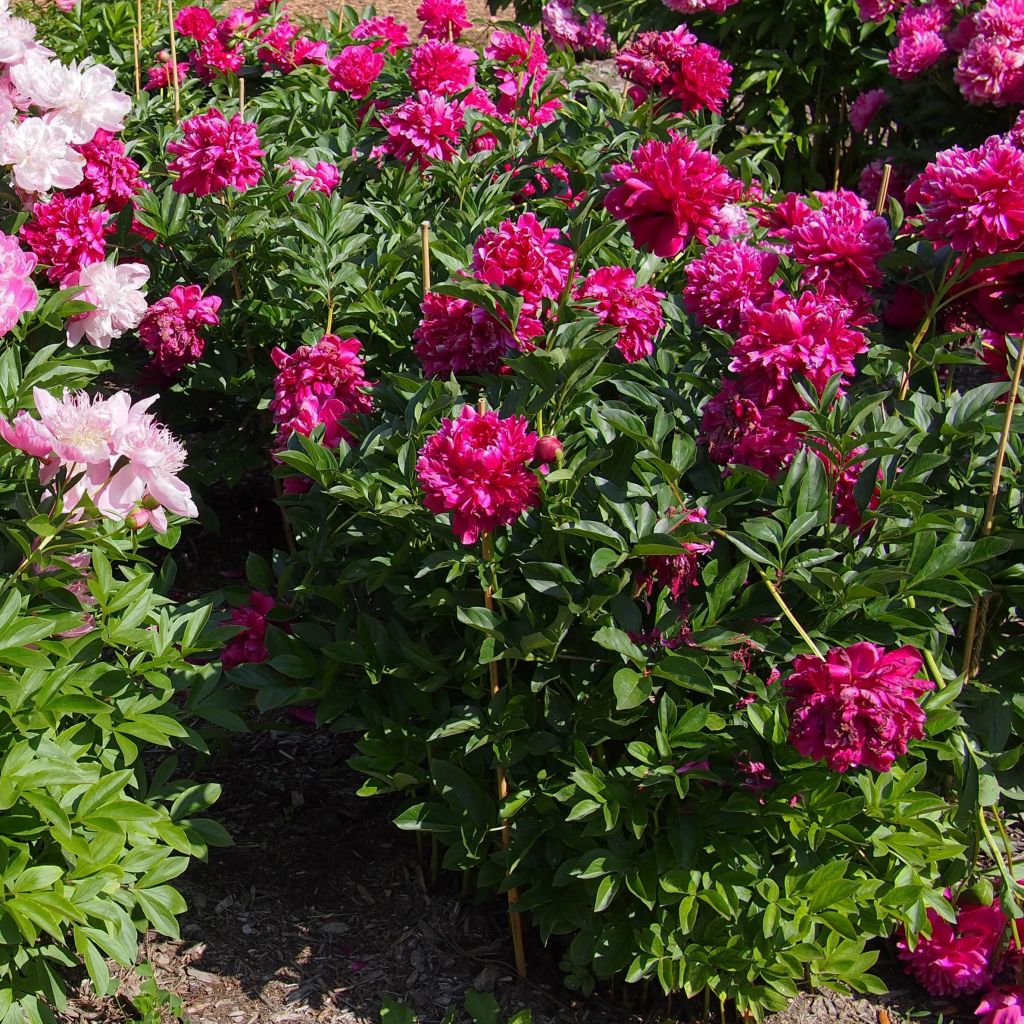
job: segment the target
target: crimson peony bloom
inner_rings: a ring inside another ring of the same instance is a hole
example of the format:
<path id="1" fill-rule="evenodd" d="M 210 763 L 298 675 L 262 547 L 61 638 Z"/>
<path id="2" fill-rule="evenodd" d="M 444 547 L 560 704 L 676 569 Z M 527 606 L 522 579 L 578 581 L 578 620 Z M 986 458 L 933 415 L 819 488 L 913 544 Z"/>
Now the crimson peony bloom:
<path id="1" fill-rule="evenodd" d="M 597 268 L 590 273 L 576 294 L 577 299 L 596 300 L 593 310 L 604 325 L 620 328 L 615 345 L 629 363 L 650 356 L 654 350 L 654 340 L 665 324 L 660 301 L 665 295 L 650 285 L 637 286 L 635 272 L 619 266 Z"/>
<path id="2" fill-rule="evenodd" d="M 271 358 L 278 370 L 274 384 L 275 396 L 270 406 L 274 421 L 279 426 L 278 443 L 282 449 L 293 432 L 309 436 L 318 425 L 325 425 L 324 444 L 335 448 L 340 441 L 352 437 L 341 421 L 353 415 L 368 412 L 373 408 L 372 398 L 366 393 L 373 385 L 366 380 L 360 342 L 353 338 L 343 339 L 327 333 L 313 346 L 301 346 L 293 354 L 276 347 L 271 351 Z"/>
<path id="3" fill-rule="evenodd" d="M 569 282 L 574 256 L 572 250 L 558 241 L 563 236 L 558 229 L 544 227 L 533 213 L 522 213 L 516 221 L 503 221 L 498 227 L 485 230 L 478 238 L 474 246 L 473 264 L 475 276 L 482 281 L 518 292 L 524 299 L 523 314 L 528 317 L 536 316 L 544 298 L 558 300 Z"/>
<path id="4" fill-rule="evenodd" d="M 929 907 L 927 914 L 931 929 L 931 938 L 920 937 L 913 951 L 902 934 L 897 943 L 898 955 L 906 970 L 933 996 L 957 997 L 978 992 L 990 983 L 995 966 L 995 957 L 1008 920 L 996 904 L 989 906 L 961 904 L 956 908 L 956 922 L 953 926 Z"/>
<path id="5" fill-rule="evenodd" d="M 424 298 L 421 308 L 423 316 L 413 336 L 416 342 L 414 352 L 421 359 L 425 375 L 446 377 L 453 374 L 496 372 L 500 367 L 504 356 L 517 348 L 509 329 L 494 320 L 486 311 L 464 299 L 429 292 Z"/>
<path id="6" fill-rule="evenodd" d="M 463 105 L 423 90 L 415 94 L 393 110 L 380 115 L 380 123 L 388 135 L 379 150 L 401 161 L 409 168 L 415 166 L 425 168 L 435 161 L 451 161 L 456 154 L 464 124 Z"/>
<path id="7" fill-rule="evenodd" d="M 166 378 L 174 377 L 187 365 L 201 358 L 206 344 L 199 330 L 205 326 L 216 326 L 220 322 L 217 313 L 223 300 L 217 296 L 203 296 L 201 287 L 195 285 L 173 287 L 169 295 L 150 306 L 139 325 L 138 331 L 141 344 L 153 357 L 150 365 L 157 375 Z"/>
<path id="8" fill-rule="evenodd" d="M 172 186 L 174 192 L 204 196 L 230 187 L 243 192 L 256 184 L 262 176 L 263 168 L 260 160 L 264 155 L 255 125 L 242 119 L 236 113 L 229 122 L 217 109 L 189 118 L 182 123 L 183 140 L 169 142 L 166 149 L 176 156 L 167 169 L 180 175 Z"/>
<path id="9" fill-rule="evenodd" d="M 434 40 L 454 41 L 459 38 L 464 31 L 472 27 L 464 0 L 422 0 L 416 11 L 416 17 L 423 23 L 419 35 Z"/>
<path id="10" fill-rule="evenodd" d="M 47 203 L 36 203 L 32 208 L 32 218 L 20 229 L 19 236 L 33 251 L 41 263 L 48 266 L 47 276 L 53 283 L 60 283 L 89 265 L 104 261 L 106 254 L 105 236 L 111 232 L 110 214 L 101 209 L 94 209 L 93 196 L 88 194 L 74 196 L 57 191 Z"/>
<path id="11" fill-rule="evenodd" d="M 174 26 L 177 33 L 182 37 L 189 38 L 201 43 L 214 37 L 217 29 L 217 20 L 207 8 L 196 6 L 189 6 L 181 9 L 176 16 Z"/>
<path id="12" fill-rule="evenodd" d="M 70 195 L 91 194 L 97 203 L 106 205 L 108 209 L 116 213 L 133 200 L 134 196 L 146 187 L 140 176 L 140 166 L 127 155 L 124 144 L 111 133 L 100 128 L 91 141 L 74 147 L 85 159 L 83 182 L 70 191 Z"/>
<path id="13" fill-rule="evenodd" d="M 751 304 L 763 307 L 775 294 L 778 286 L 770 281 L 779 264 L 778 256 L 741 242 L 725 241 L 706 249 L 704 255 L 686 264 L 687 283 L 683 292 L 683 305 L 700 323 L 730 332 L 738 331 L 744 308 Z"/>
<path id="14" fill-rule="evenodd" d="M 450 42 L 428 41 L 414 49 L 410 55 L 409 72 L 410 81 L 415 91 L 424 90 L 445 95 L 452 95 L 472 87 L 475 81 L 474 67 L 478 55 L 472 50 Z"/>
<path id="15" fill-rule="evenodd" d="M 921 207 L 923 214 L 923 234 L 928 239 L 974 256 L 1018 250 L 1024 237 L 1024 154 L 1010 142 L 994 135 L 976 149 L 966 151 L 957 146 L 940 152 L 907 189 L 907 201 Z"/>
<path id="16" fill-rule="evenodd" d="M 923 738 L 925 715 L 918 703 L 921 696 L 935 687 L 933 681 L 917 676 L 923 666 L 920 654 L 909 646 L 890 652 L 875 644 L 863 642 L 844 648 L 832 648 L 824 659 L 814 656 L 799 656 L 794 660 L 790 674 L 780 682 L 789 699 L 790 739 L 799 755 L 826 762 L 833 771 L 844 772 L 861 764 L 880 772 L 889 771 L 896 758 L 905 754 L 910 740 Z"/>
<path id="17" fill-rule="evenodd" d="M 777 233 L 788 242 L 792 256 L 807 269 L 804 278 L 807 284 L 822 287 L 854 303 L 869 301 L 869 290 L 881 284 L 883 275 L 878 263 L 893 249 L 888 223 L 884 217 L 875 215 L 864 200 L 848 190 L 812 193 L 821 207 L 815 208 L 801 201 L 792 208 L 790 225 Z"/>
<path id="18" fill-rule="evenodd" d="M 615 164 L 607 178 L 620 183 L 605 196 L 605 206 L 613 216 L 626 222 L 636 246 L 664 258 L 675 256 L 692 238 L 702 243 L 723 229 L 722 207 L 741 198 L 742 183 L 731 177 L 715 156 L 700 150 L 692 140 L 671 132 L 669 142 L 650 140 L 634 150 L 631 164 Z"/>
<path id="19" fill-rule="evenodd" d="M 979 1024 L 1024 1024 L 1024 988 L 1016 985 L 1007 985 L 994 988 L 987 992 L 974 1012 L 980 1019 Z"/>
<path id="20" fill-rule="evenodd" d="M 244 55 L 241 47 L 228 47 L 218 38 L 213 38 L 202 43 L 198 49 L 193 51 L 190 56 L 190 64 L 202 81 L 209 84 L 219 78 L 239 73 L 244 63 Z"/>
<path id="21" fill-rule="evenodd" d="M 885 162 L 879 159 L 866 165 L 861 174 L 858 182 L 858 194 L 867 204 L 869 209 L 873 210 L 876 206 L 884 175 Z M 887 193 L 887 199 L 893 199 L 903 204 L 908 183 L 900 168 L 892 168 Z"/>
<path id="22" fill-rule="evenodd" d="M 489 534 L 499 527 L 512 524 L 527 510 L 539 504 L 539 487 L 536 476 L 528 467 L 533 458 L 538 439 L 522 416 L 501 417 L 495 412 L 478 413 L 472 406 L 465 406 L 456 419 L 444 419 L 440 430 L 429 438 L 421 451 L 416 466 L 427 509 L 436 514 L 452 512 L 452 528 L 461 544 L 474 544 L 482 534 Z"/>
<path id="23" fill-rule="evenodd" d="M 866 131 L 882 108 L 889 102 L 889 98 L 884 89 L 874 89 L 859 94 L 851 104 L 849 110 L 849 119 L 851 127 L 855 133 L 862 134 Z"/>
<path id="24" fill-rule="evenodd" d="M 887 16 L 900 8 L 908 0 L 857 0 L 860 17 L 862 21 L 870 21 L 879 22 L 884 21 Z"/>
<path id="25" fill-rule="evenodd" d="M 683 542 L 683 552 L 677 555 L 651 556 L 645 558 L 642 570 L 635 575 L 636 596 L 641 598 L 649 605 L 652 597 L 660 590 L 667 589 L 677 607 L 686 605 L 686 591 L 700 584 L 698 568 L 701 557 L 713 551 L 713 542 L 699 540 Z M 680 513 L 677 509 L 668 509 L 670 515 L 681 516 L 680 523 L 706 523 L 706 511 L 701 507 Z"/>
<path id="26" fill-rule="evenodd" d="M 262 663 L 270 657 L 265 642 L 267 626 L 267 617 L 276 606 L 276 601 L 270 595 L 254 590 L 250 595 L 247 606 L 232 609 L 227 624 L 243 627 L 242 631 L 229 641 L 221 653 L 221 660 L 224 670 L 229 670 L 246 663 Z"/>
<path id="27" fill-rule="evenodd" d="M 377 15 L 359 22 L 351 31 L 351 39 L 370 42 L 377 49 L 384 49 L 392 55 L 409 46 L 408 26 L 389 15 Z"/>
<path id="28" fill-rule="evenodd" d="M 344 48 L 338 55 L 327 62 L 327 68 L 330 73 L 329 88 L 334 91 L 347 93 L 353 100 L 361 100 L 367 97 L 373 84 L 382 72 L 385 61 L 385 56 L 368 45 L 352 45 Z"/>

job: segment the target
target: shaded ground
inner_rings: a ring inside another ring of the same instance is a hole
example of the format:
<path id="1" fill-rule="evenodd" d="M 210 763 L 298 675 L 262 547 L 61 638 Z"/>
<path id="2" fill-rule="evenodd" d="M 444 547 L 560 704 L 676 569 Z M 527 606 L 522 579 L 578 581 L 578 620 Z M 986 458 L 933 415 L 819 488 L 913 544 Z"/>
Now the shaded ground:
<path id="1" fill-rule="evenodd" d="M 189 904 L 180 942 L 149 935 L 139 958 L 152 962 L 160 986 L 179 995 L 195 1024 L 377 1024 L 379 1005 L 387 993 L 413 1004 L 423 1024 L 439 1024 L 447 1007 L 471 987 L 492 992 L 508 1013 L 530 1008 L 536 1024 L 651 1024 L 664 1018 L 665 1004 L 638 1012 L 600 998 L 580 999 L 560 986 L 557 950 L 545 950 L 529 935 L 530 983 L 515 980 L 502 903 L 493 900 L 477 907 L 461 901 L 455 878 L 443 873 L 436 888 L 429 889 L 413 839 L 390 824 L 396 805 L 385 799 L 367 800 L 354 795 L 361 779 L 344 764 L 352 752 L 347 741 L 327 733 L 304 731 L 242 735 L 197 773 L 204 780 L 221 782 L 225 792 L 213 812 L 235 837 L 235 847 L 213 851 L 210 864 L 196 863 L 178 883 Z M 804 997 L 770 1024 L 878 1024 L 880 1003 L 829 996 Z M 127 1018 L 116 1000 L 95 1000 L 85 991 L 73 1002 L 65 1020 L 118 1024 Z M 916 994 L 897 992 L 886 1001 L 893 1024 L 906 1019 Z M 126 991 L 135 992 L 138 981 L 130 974 L 123 976 Z M 639 986 L 624 998 L 640 999 Z"/>

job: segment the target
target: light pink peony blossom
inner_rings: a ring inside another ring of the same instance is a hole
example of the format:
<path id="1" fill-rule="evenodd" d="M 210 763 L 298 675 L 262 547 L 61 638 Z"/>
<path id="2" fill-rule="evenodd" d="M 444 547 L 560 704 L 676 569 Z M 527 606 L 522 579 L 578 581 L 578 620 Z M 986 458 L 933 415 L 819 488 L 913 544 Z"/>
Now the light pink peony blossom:
<path id="1" fill-rule="evenodd" d="M 26 193 L 44 193 L 54 189 L 72 189 L 83 180 L 84 158 L 71 147 L 69 137 L 65 128 L 36 117 L 30 117 L 9 123 L 0 133 L 0 164 L 10 166 L 16 186 Z"/>
<path id="2" fill-rule="evenodd" d="M 444 419 L 440 430 L 429 438 L 420 453 L 416 466 L 427 509 L 436 514 L 451 512 L 453 532 L 462 544 L 473 544 L 484 534 L 493 533 L 497 528 L 514 523 L 525 511 L 539 504 L 540 496 L 536 474 L 530 470 L 538 439 L 521 416 L 503 418 L 493 411 L 481 413 L 466 405 L 456 419 Z"/>
<path id="3" fill-rule="evenodd" d="M 35 309 L 38 302 L 38 292 L 31 279 L 37 261 L 35 255 L 22 250 L 17 239 L 0 232 L 0 338 L 10 332 L 24 313 Z"/>
<path id="4" fill-rule="evenodd" d="M 99 348 L 109 348 L 111 341 L 138 326 L 147 310 L 144 290 L 150 275 L 149 267 L 138 263 L 113 264 L 108 261 L 89 265 L 63 283 L 84 287 L 78 299 L 93 304 L 96 308 L 92 311 L 75 315 L 68 320 L 67 341 L 69 346 L 75 346 L 85 339 Z"/>

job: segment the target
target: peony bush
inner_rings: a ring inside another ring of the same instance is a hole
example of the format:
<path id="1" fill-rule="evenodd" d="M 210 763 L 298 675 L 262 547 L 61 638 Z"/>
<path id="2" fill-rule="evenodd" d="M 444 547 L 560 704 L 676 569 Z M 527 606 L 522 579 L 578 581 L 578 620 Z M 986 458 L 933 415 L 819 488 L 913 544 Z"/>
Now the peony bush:
<path id="1" fill-rule="evenodd" d="M 37 807 L 20 865 L 55 888 L 50 948 L 37 945 L 30 913 L 8 970 L 10 999 L 56 1001 L 57 974 L 26 973 L 25 963 L 84 964 L 104 989 L 103 955 L 130 963 L 137 928 L 171 929 L 182 904 L 165 883 L 223 833 L 196 813 L 214 794 L 143 773 L 136 741 L 201 743 L 205 728 L 323 728 L 352 735 L 365 795 L 394 794 L 399 829 L 430 834 L 440 868 L 461 872 L 466 895 L 508 902 L 518 966 L 554 954 L 572 987 L 648 983 L 697 1002 L 728 1001 L 755 1020 L 786 1006 L 802 987 L 880 994 L 879 963 L 899 964 L 933 996 L 960 999 L 987 1024 L 1012 1021 L 1024 998 L 1017 934 L 1021 892 L 1007 820 L 1020 809 L 1019 466 L 1021 139 L 1012 108 L 1013 5 L 740 0 L 579 8 L 559 0 L 481 35 L 458 0 L 423 0 L 414 26 L 368 10 L 307 24 L 279 4 L 175 10 L 174 33 L 156 11 L 88 1 L 39 14 L 39 33 L 4 7 L 1 64 L 3 420 L 14 593 L 31 622 L 51 600 L 68 610 L 31 639 L 60 682 L 89 693 L 62 706 L 130 794 L 123 853 L 148 842 L 140 871 L 73 897 L 89 847 L 77 840 L 83 777 Z M 246 582 L 174 609 L 172 561 L 154 562 L 192 518 L 218 528 L 203 490 L 248 514 L 271 487 L 282 516 L 245 564 Z M 996 103 L 975 102 L 993 67 L 1008 80 Z M 148 716 L 141 729 L 107 725 L 110 706 Z M 614 52 L 615 82 L 596 76 L 587 59 Z M 57 729 L 63 720 L 37 714 L 24 727 Z"/>

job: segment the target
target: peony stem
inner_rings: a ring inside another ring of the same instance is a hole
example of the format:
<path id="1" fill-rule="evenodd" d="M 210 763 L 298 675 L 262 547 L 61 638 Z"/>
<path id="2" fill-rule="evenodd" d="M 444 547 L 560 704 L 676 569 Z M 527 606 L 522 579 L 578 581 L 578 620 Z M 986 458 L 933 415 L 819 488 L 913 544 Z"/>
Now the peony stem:
<path id="1" fill-rule="evenodd" d="M 1007 397 L 1003 423 L 995 460 L 981 536 L 985 537 L 990 535 L 994 528 L 994 514 L 1000 491 L 1002 473 L 1024 364 L 1024 339 L 1018 349 L 1009 391 Z M 978 625 L 985 596 L 979 596 L 972 607 L 964 643 L 964 658 L 962 668 L 964 675 L 973 672 L 975 658 L 975 649 L 978 645 Z"/>
<path id="2" fill-rule="evenodd" d="M 1016 885 L 1012 872 L 1012 854 L 1008 868 L 987 824 L 984 807 L 978 806 L 977 815 L 980 827 L 992 855 L 996 862 L 1005 885 L 1016 900 Z M 1017 947 L 1021 949 L 1020 938 L 1016 918 L 1011 918 L 1011 927 Z M 1002 830 L 1002 824 L 995 808 L 993 808 L 998 827 Z"/>
<path id="3" fill-rule="evenodd" d="M 905 399 L 909 390 L 913 362 L 916 352 L 928 331 L 931 324 L 931 315 L 929 314 L 925 319 L 910 345 L 909 352 L 908 364 L 901 382 L 900 390 L 898 396 L 900 401 Z"/>

